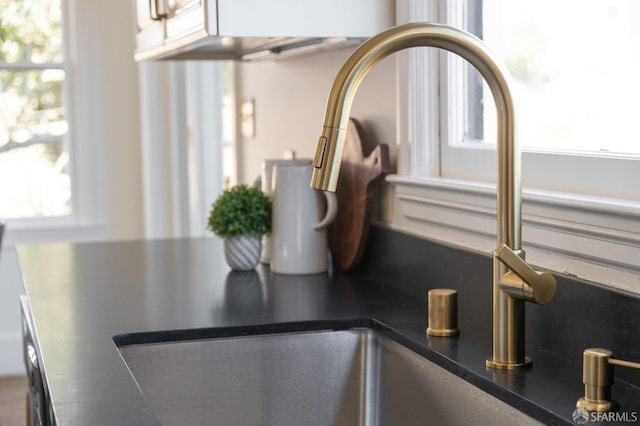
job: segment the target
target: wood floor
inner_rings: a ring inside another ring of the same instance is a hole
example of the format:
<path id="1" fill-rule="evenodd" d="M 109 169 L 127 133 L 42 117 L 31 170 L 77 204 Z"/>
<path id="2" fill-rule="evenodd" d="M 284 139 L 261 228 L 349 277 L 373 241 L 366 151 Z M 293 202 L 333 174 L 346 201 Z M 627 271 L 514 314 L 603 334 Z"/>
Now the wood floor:
<path id="1" fill-rule="evenodd" d="M 18 376 L 14 377 L 0 377 L 0 426 L 24 426 L 26 423 L 26 395 L 28 387 L 26 376 Z"/>

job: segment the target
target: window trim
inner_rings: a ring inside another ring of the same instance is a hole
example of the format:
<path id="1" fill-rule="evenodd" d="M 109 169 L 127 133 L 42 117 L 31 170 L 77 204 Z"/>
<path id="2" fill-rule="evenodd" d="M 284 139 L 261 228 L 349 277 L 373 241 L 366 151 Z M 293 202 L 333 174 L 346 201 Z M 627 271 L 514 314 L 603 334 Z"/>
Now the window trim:
<path id="1" fill-rule="evenodd" d="M 433 157 L 440 159 L 439 134 L 427 122 L 440 123 L 440 108 L 433 107 L 438 103 L 417 94 L 425 93 L 438 94 L 438 76 L 432 70 L 439 70 L 437 55 L 410 52 L 400 56 L 398 69 L 400 89 L 398 174 L 387 178 L 394 188 L 394 211 L 391 227 L 400 231 L 489 254 L 495 249 L 495 184 L 465 179 L 440 178 L 440 169 Z M 573 193 L 523 188 L 523 246 L 531 263 L 544 269 L 580 278 L 621 290 L 640 294 L 640 201 L 630 199 L 598 197 Z M 400 23 L 414 21 L 434 22 L 438 20 L 437 1 L 406 0 L 400 3 L 397 15 Z M 425 82 L 414 76 L 427 74 L 434 76 Z M 418 158 L 427 158 L 422 164 Z"/>

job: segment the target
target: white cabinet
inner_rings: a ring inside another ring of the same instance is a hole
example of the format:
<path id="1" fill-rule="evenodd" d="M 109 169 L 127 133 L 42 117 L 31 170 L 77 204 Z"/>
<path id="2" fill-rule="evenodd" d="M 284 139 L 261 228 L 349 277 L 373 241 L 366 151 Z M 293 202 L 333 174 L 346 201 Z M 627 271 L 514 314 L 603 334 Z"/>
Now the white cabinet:
<path id="1" fill-rule="evenodd" d="M 135 0 L 136 6 L 136 15 L 135 19 L 136 27 L 136 60 L 166 57 L 180 53 L 191 45 L 210 36 L 218 35 L 217 26 L 216 6 L 215 1 L 197 0 Z"/>
<path id="2" fill-rule="evenodd" d="M 135 22 L 136 38 L 136 51 L 147 51 L 155 47 L 162 45 L 165 37 L 165 24 L 162 19 L 162 15 L 158 15 L 156 4 L 155 0 L 136 0 L 135 6 L 136 18 Z"/>
<path id="3" fill-rule="evenodd" d="M 218 35 L 217 24 L 216 7 L 215 2 L 203 0 L 167 0 L 166 35 L 165 43 L 172 45 L 174 49 L 182 47 L 193 41 L 212 35 Z"/>
<path id="4" fill-rule="evenodd" d="M 395 0 L 135 0 L 136 60 L 164 58 L 179 59 L 203 58 L 218 59 L 243 59 L 281 56 L 295 52 L 332 48 L 355 44 L 395 24 Z"/>

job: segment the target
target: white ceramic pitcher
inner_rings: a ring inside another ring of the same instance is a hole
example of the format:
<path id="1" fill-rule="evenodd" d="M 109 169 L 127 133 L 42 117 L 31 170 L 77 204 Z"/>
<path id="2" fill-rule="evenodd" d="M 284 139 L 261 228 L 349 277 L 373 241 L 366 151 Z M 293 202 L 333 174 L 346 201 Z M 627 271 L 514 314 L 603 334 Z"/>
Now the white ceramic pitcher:
<path id="1" fill-rule="evenodd" d="M 337 211 L 337 199 L 334 193 L 316 191 L 310 187 L 313 166 L 293 163 L 280 163 L 274 165 L 272 180 L 272 194 L 273 208 L 271 246 L 271 270 L 276 273 L 285 274 L 310 274 L 327 272 L 329 264 L 327 235 L 326 228 L 334 219 Z"/>
<path id="2" fill-rule="evenodd" d="M 312 165 L 312 159 L 297 159 L 293 158 L 291 159 L 267 159 L 262 162 L 261 173 L 261 190 L 266 195 L 271 196 L 273 187 L 272 183 L 273 171 L 274 166 L 278 164 Z M 262 245 L 260 261 L 261 263 L 269 265 L 271 261 L 271 239 L 269 235 L 264 235 L 262 238 Z M 291 154 L 292 157 L 295 157 L 295 154 Z"/>

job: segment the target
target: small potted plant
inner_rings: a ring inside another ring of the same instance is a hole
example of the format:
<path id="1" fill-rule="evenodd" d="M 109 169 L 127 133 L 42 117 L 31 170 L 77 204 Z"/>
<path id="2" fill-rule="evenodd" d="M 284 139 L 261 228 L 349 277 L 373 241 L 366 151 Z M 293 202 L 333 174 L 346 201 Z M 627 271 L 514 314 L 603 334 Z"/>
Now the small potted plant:
<path id="1" fill-rule="evenodd" d="M 224 239 L 225 257 L 230 267 L 234 270 L 246 271 L 254 269 L 257 265 L 260 257 L 261 243 L 261 237 L 271 231 L 271 200 L 258 188 L 241 184 L 224 191 L 213 204 L 208 221 L 208 229 Z"/>

